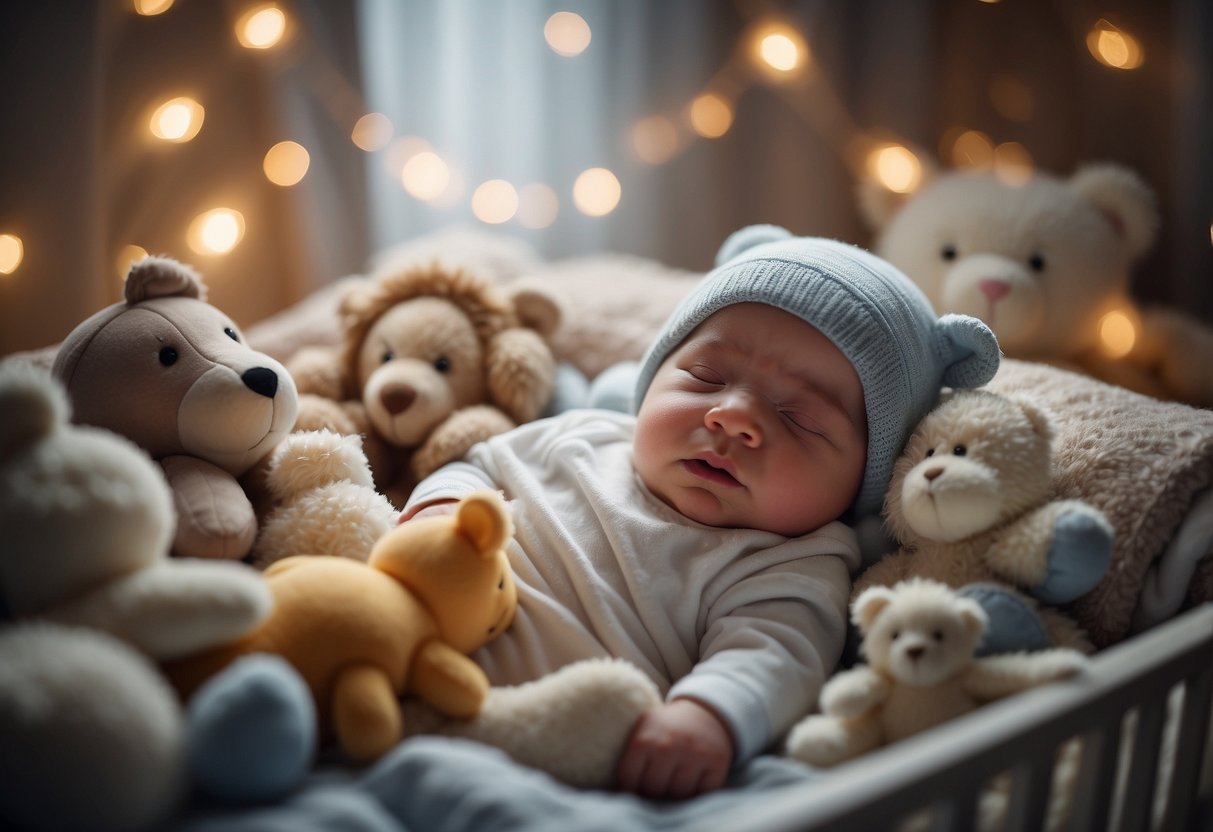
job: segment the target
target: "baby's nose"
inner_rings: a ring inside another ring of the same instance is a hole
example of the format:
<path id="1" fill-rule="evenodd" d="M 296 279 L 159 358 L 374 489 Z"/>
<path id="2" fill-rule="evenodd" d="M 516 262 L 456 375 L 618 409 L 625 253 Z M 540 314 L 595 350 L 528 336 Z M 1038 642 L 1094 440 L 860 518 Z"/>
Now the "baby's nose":
<path id="1" fill-rule="evenodd" d="M 763 432 L 758 420 L 753 412 L 752 406 L 741 397 L 733 397 L 719 404 L 708 411 L 706 415 L 706 423 L 710 430 L 723 432 L 729 439 L 734 439 L 749 447 L 756 447 L 762 444 Z"/>

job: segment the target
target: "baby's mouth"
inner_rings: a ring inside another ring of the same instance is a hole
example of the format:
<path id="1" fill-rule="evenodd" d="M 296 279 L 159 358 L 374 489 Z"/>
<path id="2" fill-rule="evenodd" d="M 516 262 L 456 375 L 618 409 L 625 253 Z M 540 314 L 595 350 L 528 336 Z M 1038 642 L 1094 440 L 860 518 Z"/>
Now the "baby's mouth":
<path id="1" fill-rule="evenodd" d="M 712 465 L 701 459 L 685 459 L 682 466 L 694 476 L 712 483 L 728 487 L 740 487 L 741 483 L 727 470 Z"/>

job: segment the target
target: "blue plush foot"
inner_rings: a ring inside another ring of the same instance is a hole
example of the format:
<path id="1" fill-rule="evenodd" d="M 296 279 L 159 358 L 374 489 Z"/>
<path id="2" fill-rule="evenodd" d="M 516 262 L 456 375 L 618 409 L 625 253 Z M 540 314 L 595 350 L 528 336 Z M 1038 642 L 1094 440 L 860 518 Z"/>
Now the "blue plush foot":
<path id="1" fill-rule="evenodd" d="M 986 633 L 976 652 L 978 656 L 1011 652 L 1041 650 L 1050 646 L 1046 630 L 1035 610 L 1021 598 L 1002 587 L 992 584 L 971 584 L 959 589 L 958 594 L 976 601 L 987 615 L 988 625 Z"/>
<path id="2" fill-rule="evenodd" d="M 590 384 L 589 397 L 589 407 L 628 413 L 633 412 L 633 401 L 636 382 L 639 374 L 640 366 L 638 362 L 624 361 L 613 365 L 602 371 Z"/>
<path id="3" fill-rule="evenodd" d="M 311 768 L 316 746 L 316 725 L 315 710 L 309 690 L 293 667 L 279 657 L 263 654 L 244 657 L 199 688 L 189 703 L 187 718 L 187 753 L 193 781 L 206 795 L 225 802 L 246 803 L 278 799 L 298 786 Z"/>
<path id="4" fill-rule="evenodd" d="M 1048 574 L 1041 584 L 1030 589 L 1031 595 L 1047 604 L 1063 604 L 1075 600 L 1093 589 L 1105 575 L 1111 562 L 1113 543 L 1113 530 L 1102 515 L 1083 511 L 1071 511 L 1061 515 L 1054 524 L 1052 542 L 1047 556 Z"/>
<path id="5" fill-rule="evenodd" d="M 590 385 L 584 374 L 571 364 L 563 363 L 557 364 L 552 398 L 542 414 L 546 416 L 554 416 L 569 410 L 588 407 Z"/>

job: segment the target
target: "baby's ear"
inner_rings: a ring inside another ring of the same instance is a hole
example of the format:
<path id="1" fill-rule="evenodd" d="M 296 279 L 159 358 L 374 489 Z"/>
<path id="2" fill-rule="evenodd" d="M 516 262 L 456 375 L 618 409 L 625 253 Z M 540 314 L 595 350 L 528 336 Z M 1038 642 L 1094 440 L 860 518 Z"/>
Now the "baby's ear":
<path id="1" fill-rule="evenodd" d="M 937 321 L 934 328 L 934 346 L 936 355 L 944 367 L 943 385 L 954 388 L 972 388 L 981 386 L 991 380 L 999 368 L 1001 355 L 995 335 L 985 323 L 975 317 L 959 314 L 946 314 Z"/>
<path id="2" fill-rule="evenodd" d="M 870 630 L 871 626 L 879 615 L 893 600 L 893 591 L 887 587 L 881 586 L 872 586 L 861 593 L 854 603 L 852 609 L 852 619 L 862 634 L 866 635 Z"/>

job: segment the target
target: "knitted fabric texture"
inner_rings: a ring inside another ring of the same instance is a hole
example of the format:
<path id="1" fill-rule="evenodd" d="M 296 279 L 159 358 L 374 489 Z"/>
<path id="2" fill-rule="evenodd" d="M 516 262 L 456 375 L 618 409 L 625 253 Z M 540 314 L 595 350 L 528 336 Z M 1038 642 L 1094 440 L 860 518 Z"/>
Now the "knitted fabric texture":
<path id="1" fill-rule="evenodd" d="M 710 315 L 728 306 L 748 302 L 763 303 L 792 313 L 821 331 L 852 362 L 863 387 L 867 419 L 868 447 L 864 477 L 852 508 L 853 520 L 879 511 L 896 458 L 914 427 L 934 403 L 942 387 L 977 387 L 992 378 L 999 365 L 999 350 L 993 333 L 978 319 L 961 315 L 938 317 L 923 293 L 890 263 L 851 245 L 821 238 L 794 238 L 788 231 L 774 226 L 751 226 L 735 233 L 726 241 L 717 258 L 717 268 L 708 274 L 674 312 L 642 362 L 634 399 L 637 409 L 661 363 Z"/>

